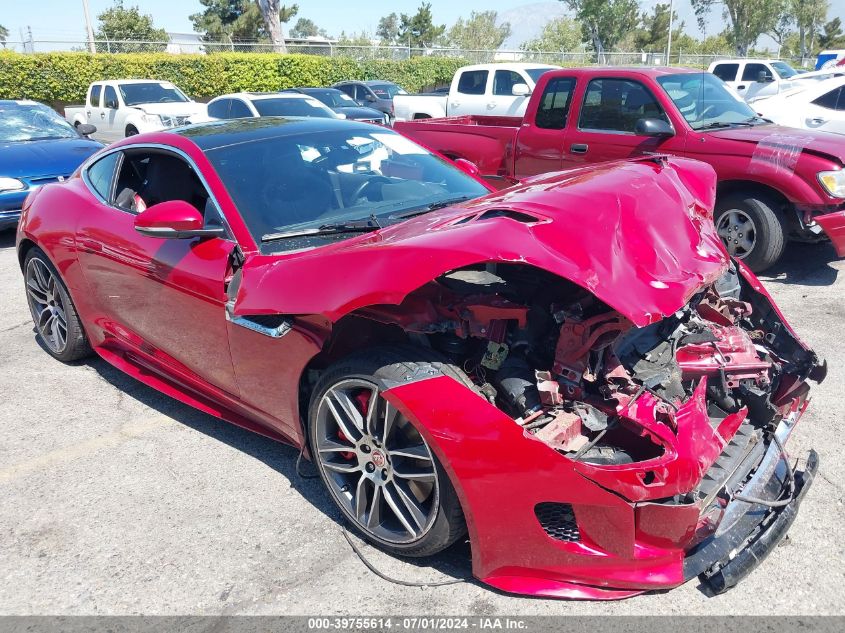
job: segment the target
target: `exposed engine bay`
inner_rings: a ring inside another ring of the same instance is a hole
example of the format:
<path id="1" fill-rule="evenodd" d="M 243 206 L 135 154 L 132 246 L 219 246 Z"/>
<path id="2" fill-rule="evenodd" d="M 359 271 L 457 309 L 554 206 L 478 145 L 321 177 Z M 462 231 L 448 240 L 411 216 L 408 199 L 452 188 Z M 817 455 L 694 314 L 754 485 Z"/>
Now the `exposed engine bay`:
<path id="1" fill-rule="evenodd" d="M 714 284 L 698 292 L 676 313 L 640 329 L 582 287 L 547 272 L 519 264 L 491 264 L 449 272 L 406 298 L 400 306 L 379 306 L 362 311 L 366 317 L 398 325 L 417 343 L 433 347 L 470 376 L 483 396 L 513 418 L 526 432 L 571 459 L 597 465 L 620 465 L 660 458 L 666 447 L 655 430 L 661 426 L 677 432 L 679 408 L 700 388 L 706 389 L 706 414 L 713 429 L 728 440 L 741 424 L 752 424 L 758 435 L 771 434 L 781 419 L 804 400 L 809 387 L 804 380 L 824 378 L 824 366 L 790 333 L 769 302 L 746 282 L 733 266 Z"/>

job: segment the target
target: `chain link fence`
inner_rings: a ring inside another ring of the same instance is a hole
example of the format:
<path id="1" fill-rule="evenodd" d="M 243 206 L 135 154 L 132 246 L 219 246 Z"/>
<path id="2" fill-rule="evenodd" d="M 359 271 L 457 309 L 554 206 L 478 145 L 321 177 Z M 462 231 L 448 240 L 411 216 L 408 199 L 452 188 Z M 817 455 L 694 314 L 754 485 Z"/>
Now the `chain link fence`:
<path id="1" fill-rule="evenodd" d="M 686 53 L 682 50 L 673 51 L 667 63 L 665 54 L 639 51 L 607 51 L 600 54 L 585 50 L 564 52 L 560 51 L 488 50 L 474 50 L 442 47 L 426 48 L 415 48 L 407 46 L 363 45 L 340 44 L 329 40 L 292 41 L 286 44 L 287 52 L 362 60 L 369 59 L 404 60 L 413 57 L 431 56 L 438 57 L 458 57 L 472 63 L 502 62 L 506 61 L 543 63 L 567 66 L 595 64 L 605 65 L 670 65 L 706 67 L 714 61 L 736 56 L 730 51 L 719 54 Z M 172 34 L 170 41 L 119 41 L 97 40 L 93 43 L 96 53 L 109 53 L 164 52 L 174 54 L 211 54 L 223 52 L 274 53 L 274 46 L 270 42 L 247 41 L 205 41 L 197 34 Z M 33 53 L 57 51 L 89 51 L 89 42 L 84 40 L 31 39 L 22 41 L 7 41 L 4 45 L 5 49 L 25 53 Z M 786 59 L 799 66 L 812 66 L 815 59 Z M 769 58 L 765 55 L 759 54 L 752 57 Z"/>

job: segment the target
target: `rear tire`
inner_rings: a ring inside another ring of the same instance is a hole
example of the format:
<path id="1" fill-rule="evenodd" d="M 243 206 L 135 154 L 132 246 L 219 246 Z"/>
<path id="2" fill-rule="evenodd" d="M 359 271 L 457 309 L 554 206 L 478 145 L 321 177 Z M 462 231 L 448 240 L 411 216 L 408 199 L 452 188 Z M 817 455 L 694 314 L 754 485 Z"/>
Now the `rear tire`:
<path id="1" fill-rule="evenodd" d="M 134 126 L 131 125 L 127 126 L 125 132 L 125 136 L 128 137 L 133 136 L 139 134 L 139 133 L 138 129 Z"/>
<path id="2" fill-rule="evenodd" d="M 742 260 L 753 272 L 760 272 L 770 267 L 779 260 L 785 250 L 786 240 L 785 221 L 775 202 L 755 194 L 733 193 L 717 200 L 714 219 L 717 231 L 732 256 Z"/>
<path id="3" fill-rule="evenodd" d="M 90 356 L 92 352 L 73 302 L 58 272 L 42 250 L 34 246 L 27 254 L 24 261 L 24 272 L 28 304 L 35 326 L 36 336 L 44 349 L 53 357 L 63 362 L 71 362 Z"/>
<path id="4" fill-rule="evenodd" d="M 336 363 L 325 372 L 313 391 L 309 408 L 308 439 L 315 465 L 333 500 L 357 533 L 367 541 L 392 554 L 416 557 L 431 556 L 450 546 L 467 532 L 464 517 L 457 495 L 443 467 L 413 423 L 387 404 L 380 394 L 386 385 L 407 382 L 421 376 L 444 374 L 474 389 L 473 383 L 462 371 L 428 350 L 411 346 L 377 348 L 354 354 Z M 349 415 L 349 405 L 358 410 Z"/>

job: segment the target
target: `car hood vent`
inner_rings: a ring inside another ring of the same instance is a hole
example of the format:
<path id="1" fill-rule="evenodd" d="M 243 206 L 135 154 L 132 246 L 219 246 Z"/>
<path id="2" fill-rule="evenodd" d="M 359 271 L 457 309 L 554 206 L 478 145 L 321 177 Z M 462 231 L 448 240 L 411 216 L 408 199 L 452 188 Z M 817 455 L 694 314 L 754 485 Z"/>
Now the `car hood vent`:
<path id="1" fill-rule="evenodd" d="M 497 218 L 506 218 L 527 224 L 534 224 L 540 222 L 541 219 L 531 214 L 525 212 L 509 209 L 490 209 L 477 215 L 473 215 L 462 218 L 453 224 L 465 224 L 470 222 L 487 220 Z"/>

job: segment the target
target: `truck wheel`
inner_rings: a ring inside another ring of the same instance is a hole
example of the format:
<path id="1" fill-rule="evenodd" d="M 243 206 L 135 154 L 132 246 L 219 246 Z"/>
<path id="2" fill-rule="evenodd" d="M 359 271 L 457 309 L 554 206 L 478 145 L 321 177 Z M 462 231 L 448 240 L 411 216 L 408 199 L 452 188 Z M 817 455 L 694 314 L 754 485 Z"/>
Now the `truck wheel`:
<path id="1" fill-rule="evenodd" d="M 139 134 L 139 132 L 135 126 L 129 125 L 128 127 L 127 125 L 125 132 L 125 136 L 128 137 L 133 136 Z"/>
<path id="2" fill-rule="evenodd" d="M 731 256 L 742 260 L 753 272 L 760 272 L 772 266 L 782 256 L 786 242 L 786 234 L 783 217 L 774 202 L 752 194 L 736 193 L 725 196 L 717 201 L 714 219 L 717 231 Z"/>

